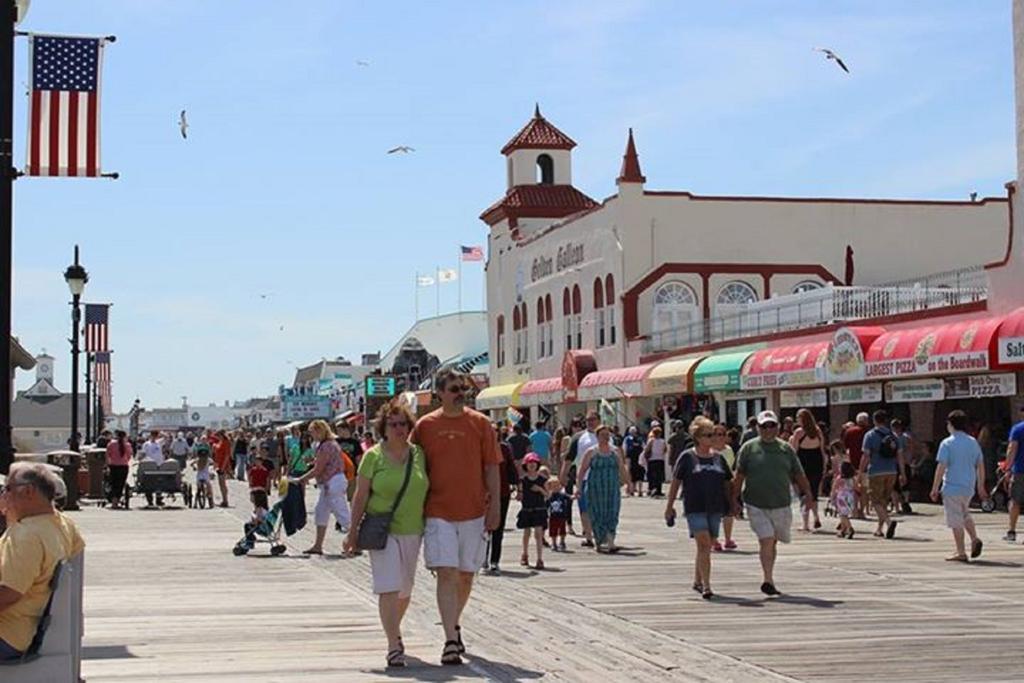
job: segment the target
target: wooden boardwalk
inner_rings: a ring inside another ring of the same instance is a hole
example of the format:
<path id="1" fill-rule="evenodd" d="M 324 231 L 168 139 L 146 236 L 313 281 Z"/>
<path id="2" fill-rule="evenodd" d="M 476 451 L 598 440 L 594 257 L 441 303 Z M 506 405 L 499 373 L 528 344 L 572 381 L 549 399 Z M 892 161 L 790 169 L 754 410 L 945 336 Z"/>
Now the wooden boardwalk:
<path id="1" fill-rule="evenodd" d="M 412 667 L 392 673 L 383 668 L 384 642 L 369 585 L 368 560 L 298 556 L 311 539 L 311 528 L 290 539 L 288 556 L 235 558 L 230 554 L 249 506 L 202 511 L 174 509 L 121 512 L 91 508 L 73 514 L 87 540 L 85 676 L 88 681 L 358 681 L 401 679 L 436 681 L 624 680 L 735 681 L 781 680 L 990 681 L 1022 680 L 1021 667 L 1015 654 L 1024 622 L 1024 547 L 1002 543 L 1005 514 L 977 515 L 986 547 L 982 560 L 968 566 L 943 562 L 952 544 L 936 506 L 920 506 L 921 514 L 903 519 L 896 541 L 871 539 L 868 523 L 861 522 L 857 539 L 843 542 L 827 534 L 794 534 L 794 543 L 781 548 L 776 580 L 786 595 L 768 600 L 758 592 L 760 577 L 754 540 L 745 523 L 737 523 L 739 551 L 714 556 L 715 600 L 707 603 L 690 590 L 693 551 L 683 528 L 667 529 L 660 520 L 661 501 L 624 500 L 620 540 L 629 550 L 619 556 L 600 556 L 579 548 L 579 539 L 570 539 L 570 553 L 547 553 L 543 573 L 518 566 L 520 532 L 507 533 L 503 577 L 481 576 L 463 624 L 470 664 L 454 669 L 437 665 L 441 642 L 430 574 L 422 570 L 404 633 Z M 341 536 L 332 533 L 327 546 L 336 552 Z"/>

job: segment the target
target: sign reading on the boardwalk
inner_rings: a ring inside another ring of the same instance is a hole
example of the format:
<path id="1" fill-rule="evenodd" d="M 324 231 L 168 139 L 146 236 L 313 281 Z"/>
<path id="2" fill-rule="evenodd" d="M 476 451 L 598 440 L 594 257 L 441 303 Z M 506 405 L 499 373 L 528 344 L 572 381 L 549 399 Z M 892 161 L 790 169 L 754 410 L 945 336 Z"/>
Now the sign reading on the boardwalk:
<path id="1" fill-rule="evenodd" d="M 392 376 L 368 376 L 366 379 L 366 395 L 372 397 L 393 397 L 396 393 L 396 386 L 397 388 L 396 378 Z"/>
<path id="2" fill-rule="evenodd" d="M 328 396 L 305 395 L 283 396 L 282 405 L 282 417 L 286 420 L 302 420 L 322 418 L 329 418 L 331 414 L 331 400 Z"/>

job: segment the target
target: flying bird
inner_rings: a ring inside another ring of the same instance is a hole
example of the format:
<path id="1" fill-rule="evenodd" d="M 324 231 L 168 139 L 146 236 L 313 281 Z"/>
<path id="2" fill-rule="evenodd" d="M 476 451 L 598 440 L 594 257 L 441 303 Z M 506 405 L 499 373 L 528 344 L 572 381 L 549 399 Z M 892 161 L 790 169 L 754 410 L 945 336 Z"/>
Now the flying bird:
<path id="1" fill-rule="evenodd" d="M 187 139 L 187 130 L 189 126 L 186 115 L 186 110 L 183 109 L 180 114 L 179 123 L 179 128 L 183 139 Z"/>
<path id="2" fill-rule="evenodd" d="M 267 299 L 274 294 L 272 293 L 262 293 L 258 295 L 261 300 L 265 300 Z"/>
<path id="3" fill-rule="evenodd" d="M 356 60 L 355 63 L 357 66 L 364 67 L 368 67 L 370 66 L 370 62 L 363 60 Z"/>
<path id="4" fill-rule="evenodd" d="M 279 331 L 284 331 L 284 329 L 285 329 L 283 325 L 282 324 L 279 328 Z"/>
<path id="5" fill-rule="evenodd" d="M 404 154 L 416 151 L 413 147 L 403 145 L 391 149 L 387 151 L 387 154 L 403 153 Z"/>
<path id="6" fill-rule="evenodd" d="M 835 61 L 838 66 L 843 69 L 843 72 L 850 73 L 849 69 L 838 55 L 831 50 L 826 48 L 814 48 L 814 50 L 823 53 L 828 60 Z"/>

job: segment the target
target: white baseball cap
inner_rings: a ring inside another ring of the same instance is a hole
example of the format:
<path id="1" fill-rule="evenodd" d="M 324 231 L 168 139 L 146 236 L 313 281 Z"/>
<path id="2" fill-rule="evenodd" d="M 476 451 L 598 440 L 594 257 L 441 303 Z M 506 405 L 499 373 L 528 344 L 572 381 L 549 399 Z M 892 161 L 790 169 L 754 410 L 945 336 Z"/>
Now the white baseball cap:
<path id="1" fill-rule="evenodd" d="M 778 419 L 776 415 L 773 411 L 769 410 L 761 411 L 757 416 L 757 424 L 761 426 L 767 423 L 773 423 L 777 425 L 779 423 Z"/>

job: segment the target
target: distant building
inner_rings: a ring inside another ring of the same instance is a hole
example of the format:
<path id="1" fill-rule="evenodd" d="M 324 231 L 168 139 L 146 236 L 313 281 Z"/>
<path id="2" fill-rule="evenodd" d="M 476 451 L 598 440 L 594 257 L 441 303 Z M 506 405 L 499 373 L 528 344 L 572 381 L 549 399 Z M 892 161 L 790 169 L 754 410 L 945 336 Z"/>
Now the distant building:
<path id="1" fill-rule="evenodd" d="M 35 358 L 36 381 L 29 389 L 19 392 L 12 405 L 11 418 L 14 444 L 17 452 L 45 452 L 67 448 L 71 435 L 71 415 L 72 399 L 70 394 L 64 394 L 54 386 L 54 358 L 44 353 Z M 79 405 L 80 432 L 85 430 L 86 399 L 84 393 L 78 397 Z"/>
<path id="2" fill-rule="evenodd" d="M 12 336 L 10 339 L 10 364 L 11 397 L 14 395 L 13 385 L 15 377 L 15 373 L 18 368 L 25 370 L 30 370 L 35 367 L 36 361 L 28 351 L 22 347 L 17 338 Z"/>

